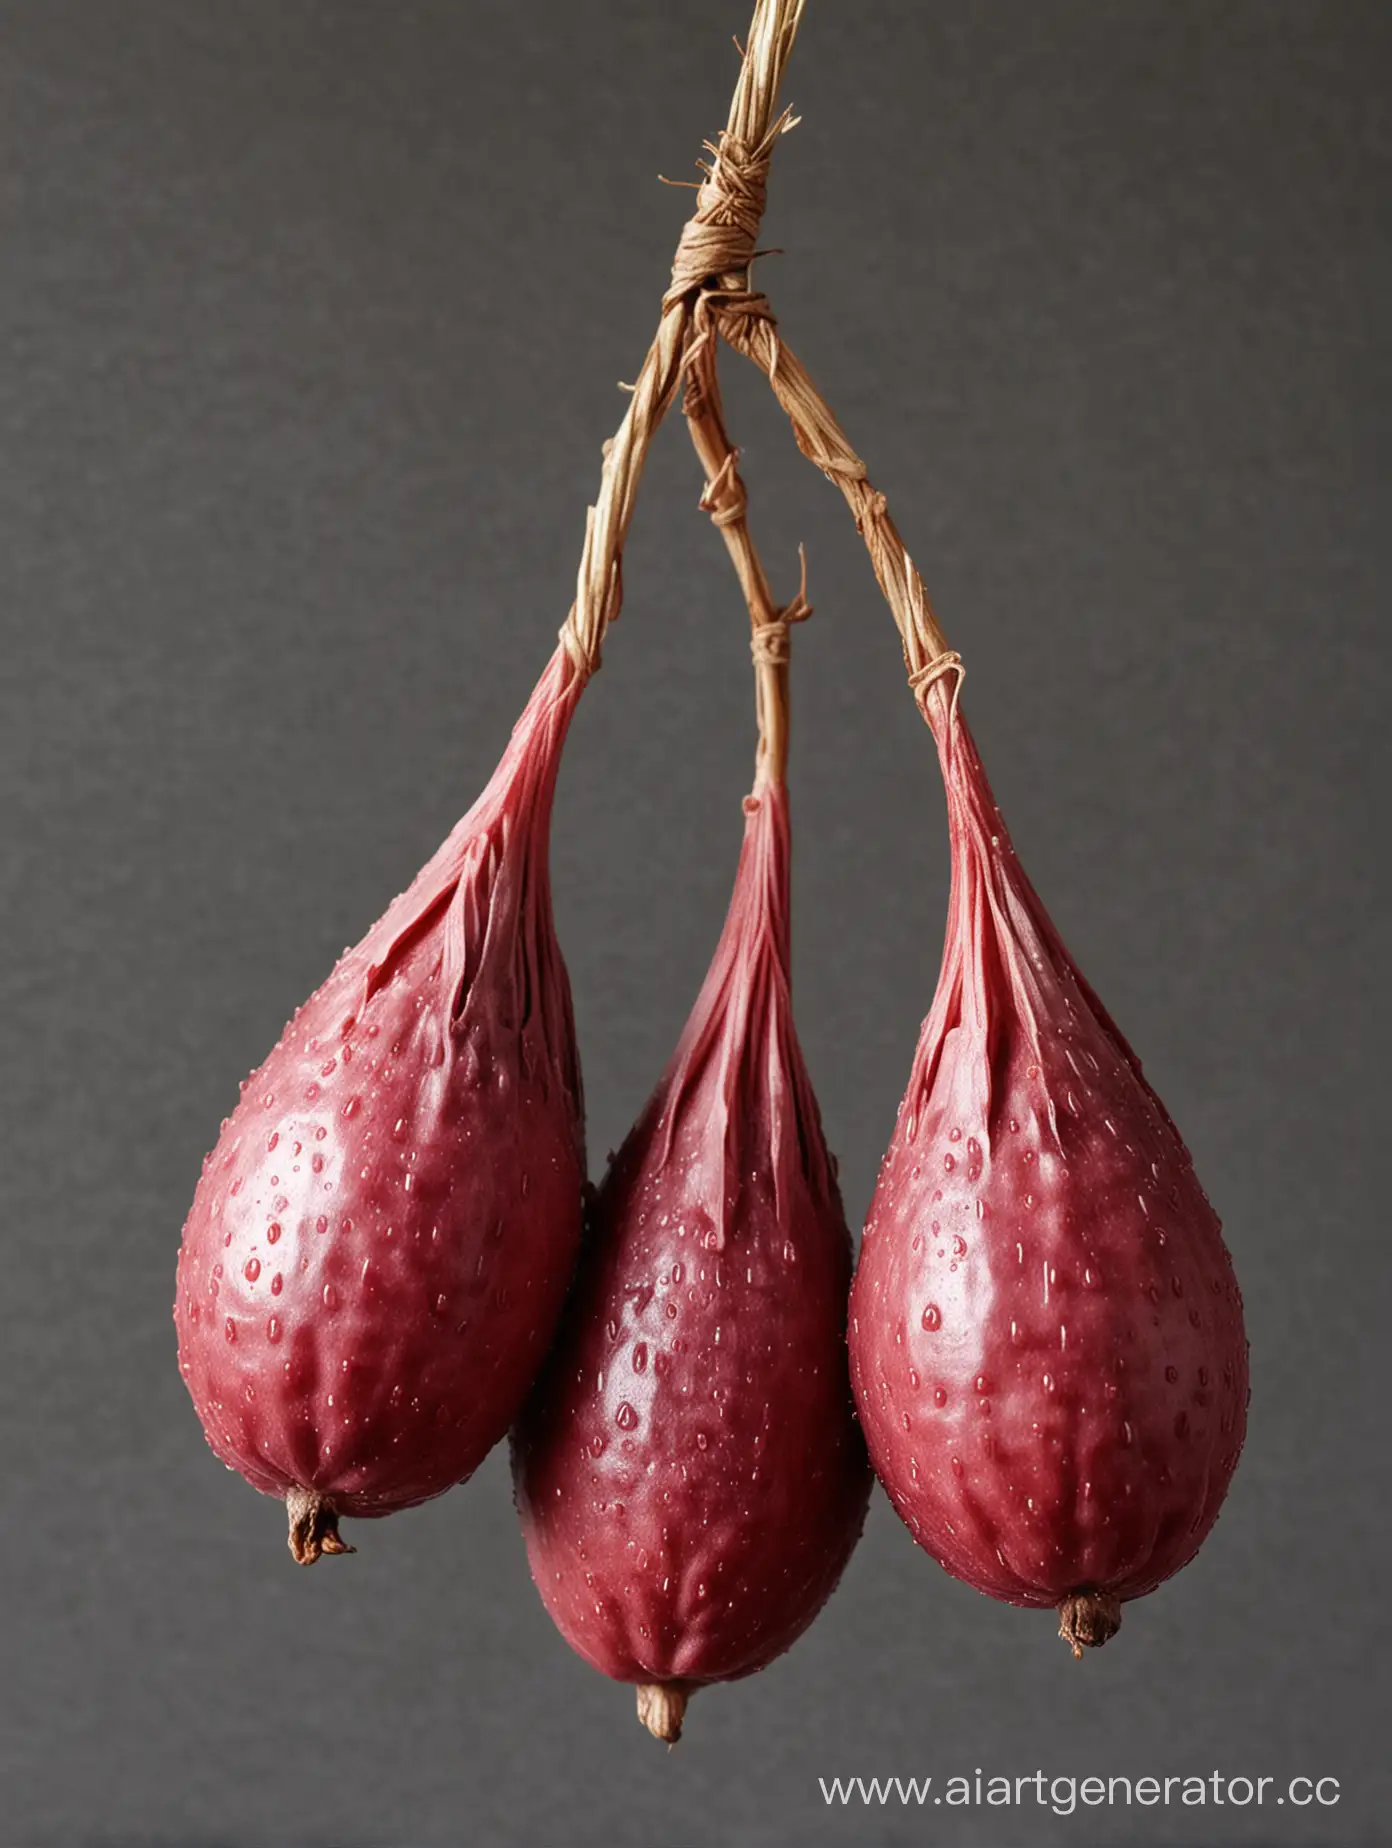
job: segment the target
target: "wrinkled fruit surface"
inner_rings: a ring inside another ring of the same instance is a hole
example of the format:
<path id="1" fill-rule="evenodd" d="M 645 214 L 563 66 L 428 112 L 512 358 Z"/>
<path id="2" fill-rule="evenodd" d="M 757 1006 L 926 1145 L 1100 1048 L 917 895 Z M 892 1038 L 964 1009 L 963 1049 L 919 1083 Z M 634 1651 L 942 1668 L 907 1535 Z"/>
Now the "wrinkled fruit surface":
<path id="1" fill-rule="evenodd" d="M 268 1495 L 312 1490 L 336 1513 L 375 1517 L 423 1501 L 469 1475 L 506 1430 L 544 1355 L 564 1297 L 579 1240 L 583 1164 L 580 1090 L 567 980 L 552 928 L 547 862 L 549 815 L 559 754 L 578 689 L 562 652 L 541 680 L 488 789 L 411 886 L 298 1013 L 244 1092 L 203 1169 L 180 1249 L 175 1310 L 181 1370 L 216 1455 Z"/>
<path id="2" fill-rule="evenodd" d="M 868 1217 L 851 1306 L 850 1346 L 856 1397 L 877 1473 L 916 1539 L 951 1572 L 988 1594 L 1021 1605 L 1057 1605 L 1079 1590 L 1130 1600 L 1152 1589 L 1191 1559 L 1215 1520 L 1242 1447 L 1249 1376 L 1240 1296 L 1218 1222 L 1172 1121 L 1143 1078 L 1137 1060 L 1073 964 L 1016 859 L 965 723 L 955 718 L 940 741 L 953 859 L 953 895 L 941 978 Z M 1106 1599 L 1083 1622 L 1065 1620 L 1081 1641 L 1106 1640 Z"/>
<path id="3" fill-rule="evenodd" d="M 815 1104 L 793 1031 L 788 980 L 788 817 L 782 790 L 768 789 L 747 804 L 746 838 L 730 912 L 714 962 L 670 1068 L 602 1184 L 558 1344 L 514 1436 L 514 1475 L 533 1576 L 550 1613 L 571 1645 L 602 1673 L 631 1682 L 691 1687 L 754 1672 L 793 1643 L 832 1592 L 863 1525 L 871 1477 L 851 1406 L 844 1338 L 851 1247 Z"/>

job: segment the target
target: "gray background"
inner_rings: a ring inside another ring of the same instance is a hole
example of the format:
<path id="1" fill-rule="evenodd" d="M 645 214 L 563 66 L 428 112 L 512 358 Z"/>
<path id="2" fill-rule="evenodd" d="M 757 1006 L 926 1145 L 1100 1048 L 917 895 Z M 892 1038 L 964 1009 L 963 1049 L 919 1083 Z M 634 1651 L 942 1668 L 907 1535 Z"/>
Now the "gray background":
<path id="1" fill-rule="evenodd" d="M 667 190 L 725 114 L 743 0 L 573 0 L 567 5 L 39 0 L 0 8 L 7 137 L 0 321 L 0 572 L 4 617 L 3 1229 L 0 1836 L 11 1844 L 755 1843 L 1360 1842 L 1392 1840 L 1385 1747 L 1388 1092 L 1386 1051 L 1387 509 L 1375 485 L 1388 408 L 1386 116 L 1392 13 L 1380 4 L 812 1 L 787 88 L 806 119 L 777 156 L 764 275 L 793 339 L 887 491 L 970 671 L 969 708 L 1022 855 L 1080 961 L 1142 1051 L 1224 1216 L 1248 1302 L 1255 1382 L 1251 1438 L 1224 1517 L 1195 1566 L 1130 1613 L 1119 1643 L 1075 1669 L 1050 1626 L 945 1579 L 878 1501 L 841 1592 L 794 1653 L 754 1681 L 702 1697 L 672 1757 L 639 1733 L 630 1700 L 561 1645 L 529 1584 L 501 1457 L 440 1503 L 356 1533 L 358 1557 L 297 1574 L 276 1508 L 213 1463 L 178 1379 L 169 1309 L 180 1219 L 219 1118 L 290 1012 L 421 862 L 486 779 L 564 613 L 599 454 L 645 346 L 688 195 Z M 628 552 L 628 606 L 568 746 L 554 850 L 559 923 L 577 994 L 596 1167 L 645 1098 L 699 983 L 727 898 L 753 741 L 743 617 L 676 426 L 655 454 Z M 785 593 L 807 539 L 817 617 L 797 638 L 794 767 L 799 1022 L 855 1220 L 864 1207 L 937 968 L 947 879 L 940 789 L 885 614 L 838 498 L 797 456 L 756 378 L 725 366 L 762 546 Z M 1337 1775 L 1345 1800 L 1328 1811 L 826 1811 L 818 1775 L 973 1772 Z"/>

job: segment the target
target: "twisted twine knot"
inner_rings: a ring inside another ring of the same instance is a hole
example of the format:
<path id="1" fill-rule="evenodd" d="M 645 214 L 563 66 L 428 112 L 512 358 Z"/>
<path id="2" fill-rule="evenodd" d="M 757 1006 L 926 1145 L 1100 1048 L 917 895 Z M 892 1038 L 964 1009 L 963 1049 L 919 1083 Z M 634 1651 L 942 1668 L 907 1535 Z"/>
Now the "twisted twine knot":
<path id="1" fill-rule="evenodd" d="M 802 568 L 802 581 L 793 599 L 777 611 L 772 621 L 756 624 L 751 633 L 751 655 L 756 666 L 782 667 L 788 664 L 790 657 L 790 629 L 793 624 L 805 621 L 813 614 L 813 608 L 806 596 L 806 554 L 800 549 Z"/>
<path id="2" fill-rule="evenodd" d="M 713 161 L 701 164 L 706 177 L 698 189 L 696 211 L 684 227 L 674 259 L 671 284 L 663 300 L 664 310 L 707 283 L 710 278 L 747 271 L 752 261 L 764 207 L 771 154 L 781 125 L 752 150 L 726 129 L 716 142 L 705 142 Z"/>
<path id="3" fill-rule="evenodd" d="M 739 451 L 730 448 L 716 474 L 706 485 L 698 505 L 699 510 L 707 512 L 716 528 L 725 528 L 737 524 L 744 518 L 747 508 L 747 494 L 737 468 Z M 694 371 L 690 376 L 694 382 Z"/>
<path id="4" fill-rule="evenodd" d="M 962 683 L 967 675 L 959 651 L 948 649 L 909 673 L 908 684 L 925 719 L 928 718 L 928 696 L 933 685 L 948 673 L 956 677 L 951 698 L 951 707 L 954 717 Z"/>
<path id="5" fill-rule="evenodd" d="M 582 686 L 590 679 L 601 663 L 597 656 L 592 662 L 579 636 L 576 626 L 577 610 L 573 604 L 571 610 L 558 632 L 558 638 L 568 656 L 575 674 Z"/>

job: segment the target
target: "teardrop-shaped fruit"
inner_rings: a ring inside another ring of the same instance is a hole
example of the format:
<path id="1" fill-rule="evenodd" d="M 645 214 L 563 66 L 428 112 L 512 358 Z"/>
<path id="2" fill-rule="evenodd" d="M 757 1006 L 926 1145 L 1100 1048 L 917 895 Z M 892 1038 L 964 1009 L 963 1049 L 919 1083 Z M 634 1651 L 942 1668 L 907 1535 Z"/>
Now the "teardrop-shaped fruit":
<path id="1" fill-rule="evenodd" d="M 1074 1653 L 1115 1633 L 1122 1602 L 1148 1593 L 1191 1559 L 1216 1519 L 1244 1439 L 1248 1369 L 1241 1300 L 1220 1228 L 1177 1131 L 1132 1052 L 1073 963 L 1016 858 L 964 721 L 956 716 L 939 729 L 952 855 L 952 898 L 941 976 L 869 1213 L 851 1304 L 850 1350 L 857 1401 L 877 1473 L 915 1538 L 952 1573 L 990 1595 L 1019 1605 L 1056 1607 Z"/>
<path id="2" fill-rule="evenodd" d="M 251 1079 L 204 1167 L 182 1238 L 175 1309 L 181 1369 L 214 1452 L 262 1491 L 288 1500 L 293 1554 L 302 1564 L 343 1548 L 336 1519 L 385 1515 L 435 1496 L 468 1476 L 506 1431 L 542 1360 L 564 1298 L 579 1241 L 583 1176 L 582 1102 L 568 982 L 553 929 L 548 868 L 549 822 L 561 747 L 582 682 L 562 648 L 538 684 L 488 788 L 413 883 L 289 1023 L 279 1043 Z"/>
<path id="3" fill-rule="evenodd" d="M 789 820 L 783 789 L 766 784 L 748 801 L 745 839 L 730 911 L 708 976 L 667 1071 L 600 1188 L 559 1340 L 514 1435 L 514 1477 L 532 1573 L 549 1612 L 572 1647 L 603 1674 L 639 1685 L 639 1715 L 657 1736 L 674 1740 L 693 1689 L 756 1672 L 791 1645 L 832 1593 L 863 1526 L 871 1478 L 851 1405 L 844 1337 L 851 1246 L 817 1108 L 793 1029 L 789 983 Z"/>

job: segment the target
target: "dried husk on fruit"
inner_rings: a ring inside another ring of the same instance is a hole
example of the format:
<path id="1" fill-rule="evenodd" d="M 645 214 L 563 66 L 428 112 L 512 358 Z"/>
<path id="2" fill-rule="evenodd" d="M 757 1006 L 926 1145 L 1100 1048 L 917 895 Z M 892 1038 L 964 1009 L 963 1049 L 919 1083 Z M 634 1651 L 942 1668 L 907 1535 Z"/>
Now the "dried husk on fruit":
<path id="1" fill-rule="evenodd" d="M 849 1393 L 844 1336 L 852 1251 L 833 1169 L 792 1023 L 788 960 L 788 809 L 782 785 L 765 780 L 747 802 L 745 839 L 729 913 L 710 971 L 666 1074 L 610 1168 L 594 1202 L 576 1284 L 554 1351 L 514 1434 L 514 1477 L 534 1581 L 569 1644 L 602 1673 L 640 1685 L 639 1715 L 660 1738 L 676 1737 L 687 1697 L 701 1686 L 754 1673 L 789 1647 L 831 1595 L 862 1528 L 871 1480 Z"/>
<path id="2" fill-rule="evenodd" d="M 583 680 L 569 652 L 558 647 L 488 788 L 407 890 L 294 1017 L 266 1061 L 249 1079 L 204 1168 L 183 1233 L 175 1310 L 181 1369 L 215 1453 L 262 1491 L 288 1500 L 291 1550 L 301 1564 L 344 1549 L 338 1518 L 380 1516 L 428 1499 L 468 1476 L 507 1429 L 553 1332 L 578 1245 L 584 1162 L 581 1089 L 568 983 L 552 922 L 548 861 L 551 806 L 562 745 Z"/>
<path id="3" fill-rule="evenodd" d="M 1179 1135 L 1129 1047 L 1075 966 L 1015 856 L 966 724 L 954 711 L 939 738 L 953 861 L 953 889 L 941 976 L 868 1217 L 852 1302 L 851 1352 L 858 1407 L 880 1478 L 916 1539 L 950 1571 L 988 1594 L 1016 1604 L 1055 1607 L 1074 1653 L 1106 1641 L 1121 1623 L 1120 1603 L 1147 1594 L 1194 1556 L 1218 1514 L 1243 1442 L 1248 1382 L 1241 1299 L 1220 1228 Z"/>

